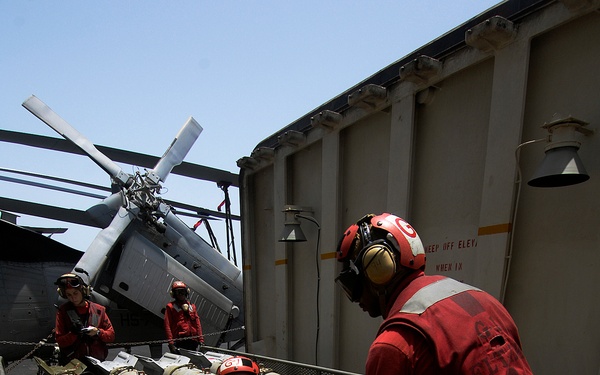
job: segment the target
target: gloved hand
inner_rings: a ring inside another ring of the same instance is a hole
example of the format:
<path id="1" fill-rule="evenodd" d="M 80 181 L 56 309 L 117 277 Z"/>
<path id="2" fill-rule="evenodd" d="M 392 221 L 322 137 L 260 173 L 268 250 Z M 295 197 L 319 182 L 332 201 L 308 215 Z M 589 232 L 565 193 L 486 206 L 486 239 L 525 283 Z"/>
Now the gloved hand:
<path id="1" fill-rule="evenodd" d="M 172 354 L 179 354 L 179 351 L 177 347 L 173 344 L 168 344 L 169 350 Z"/>
<path id="2" fill-rule="evenodd" d="M 70 332 L 71 332 L 78 335 L 80 334 L 83 327 L 83 326 L 79 321 L 71 326 Z"/>

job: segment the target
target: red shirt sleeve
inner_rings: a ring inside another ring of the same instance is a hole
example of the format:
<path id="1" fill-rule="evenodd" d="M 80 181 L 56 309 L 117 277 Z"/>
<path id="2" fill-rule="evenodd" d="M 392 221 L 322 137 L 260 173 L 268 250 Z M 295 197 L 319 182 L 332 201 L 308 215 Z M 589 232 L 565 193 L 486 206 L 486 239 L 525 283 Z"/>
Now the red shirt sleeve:
<path id="1" fill-rule="evenodd" d="M 165 310 L 164 321 L 164 326 L 166 337 L 169 341 L 169 345 L 174 343 L 173 339 L 174 337 L 172 332 L 171 325 L 173 309 L 170 303 L 166 306 Z"/>
<path id="2" fill-rule="evenodd" d="M 115 339 L 115 332 L 111 322 L 104 308 L 103 307 L 102 312 L 100 319 L 100 322 L 97 328 L 99 329 L 99 336 L 100 340 L 106 343 L 112 343 Z"/>
<path id="3" fill-rule="evenodd" d="M 366 375 L 395 375 L 399 374 L 408 375 L 418 374 L 427 375 L 437 374 L 436 367 L 435 357 L 426 339 L 417 331 L 409 327 L 395 326 L 385 331 L 378 336 L 371 346 L 368 355 L 366 365 Z"/>
<path id="4" fill-rule="evenodd" d="M 78 337 L 75 333 L 70 332 L 72 324 L 70 319 L 65 309 L 63 308 L 59 308 L 56 313 L 55 332 L 55 337 L 58 344 L 61 348 L 67 347 L 75 343 Z"/>

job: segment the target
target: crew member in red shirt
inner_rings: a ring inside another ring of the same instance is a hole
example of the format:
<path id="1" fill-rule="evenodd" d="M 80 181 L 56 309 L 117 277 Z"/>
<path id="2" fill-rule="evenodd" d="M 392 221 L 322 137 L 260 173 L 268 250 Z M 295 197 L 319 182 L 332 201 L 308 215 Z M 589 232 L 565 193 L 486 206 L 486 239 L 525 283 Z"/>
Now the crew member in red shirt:
<path id="1" fill-rule="evenodd" d="M 115 338 L 115 332 L 104 306 L 90 301 L 91 289 L 78 274 L 68 273 L 59 277 L 55 283 L 58 287 L 57 291 L 60 296 L 69 300 L 59 307 L 56 314 L 55 337 L 60 350 L 59 363 L 63 366 L 73 359 L 85 360 L 85 356 L 90 356 L 104 362 L 108 353 L 107 343 L 113 342 Z"/>
<path id="2" fill-rule="evenodd" d="M 174 353 L 178 352 L 177 348 L 181 348 L 191 350 L 197 350 L 198 345 L 204 345 L 204 340 L 199 316 L 195 305 L 189 301 L 189 289 L 185 283 L 181 281 L 175 281 L 172 285 L 170 293 L 174 300 L 168 303 L 165 310 L 164 321 L 164 325 L 170 351 Z"/>
<path id="3" fill-rule="evenodd" d="M 343 268 L 336 280 L 342 287 L 351 301 L 356 303 L 372 317 L 383 317 L 383 321 L 369 350 L 366 365 L 366 375 L 418 374 L 506 374 L 515 375 L 532 373 L 523 353 L 517 328 L 512 318 L 502 304 L 486 292 L 474 287 L 443 276 L 425 276 L 424 271 L 426 261 L 423 245 L 415 229 L 407 221 L 388 213 L 367 215 L 347 229 L 340 240 L 336 254 L 338 261 L 343 262 Z"/>

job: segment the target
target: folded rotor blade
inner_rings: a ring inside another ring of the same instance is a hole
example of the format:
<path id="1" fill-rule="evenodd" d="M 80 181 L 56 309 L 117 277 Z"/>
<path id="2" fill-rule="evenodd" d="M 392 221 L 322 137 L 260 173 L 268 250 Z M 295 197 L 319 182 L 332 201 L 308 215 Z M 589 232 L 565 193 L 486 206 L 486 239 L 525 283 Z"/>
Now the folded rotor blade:
<path id="1" fill-rule="evenodd" d="M 124 205 L 124 200 L 120 191 L 111 195 L 105 198 L 100 202 L 87 209 L 86 212 L 89 216 L 92 221 L 102 228 L 108 227 L 114 218 L 118 211 L 120 207 Z"/>
<path id="2" fill-rule="evenodd" d="M 110 175 L 116 181 L 122 185 L 127 185 L 130 178 L 119 166 L 103 154 L 87 139 L 58 115 L 37 97 L 33 95 L 22 103 L 23 107 L 41 120 L 66 139 L 70 141 L 78 147 L 94 161 L 98 165 Z"/>
<path id="3" fill-rule="evenodd" d="M 68 140 L 44 136 L 0 129 L 0 142 L 6 142 L 62 152 L 77 154 L 85 154 Z M 239 176 L 231 172 L 191 163 L 184 161 L 173 169 L 172 173 L 196 179 L 229 184 L 233 187 L 239 187 Z M 112 160 L 116 162 L 120 162 L 146 168 L 153 168 L 157 163 L 160 157 L 135 152 L 117 149 L 96 144 L 96 148 Z"/>
<path id="4" fill-rule="evenodd" d="M 194 119 L 193 117 L 190 117 L 181 129 L 165 153 L 157 163 L 152 172 L 164 183 L 168 175 L 175 166 L 181 164 L 187 154 L 202 131 L 203 129 Z"/>
<path id="5" fill-rule="evenodd" d="M 121 207 L 109 226 L 99 232 L 74 268 L 81 268 L 88 272 L 91 281 L 95 280 L 108 258 L 110 251 L 128 226 L 134 219 L 138 210 L 136 206 L 130 204 L 130 208 Z"/>

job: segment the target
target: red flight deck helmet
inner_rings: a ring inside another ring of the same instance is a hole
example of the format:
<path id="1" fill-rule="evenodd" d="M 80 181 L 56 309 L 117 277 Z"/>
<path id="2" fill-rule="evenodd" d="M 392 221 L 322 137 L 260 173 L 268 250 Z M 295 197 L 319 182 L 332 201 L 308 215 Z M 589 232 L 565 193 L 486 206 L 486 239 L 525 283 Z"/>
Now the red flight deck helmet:
<path id="1" fill-rule="evenodd" d="M 60 276 L 54 284 L 58 286 L 57 291 L 61 298 L 66 298 L 66 289 L 71 288 L 79 289 L 82 294 L 85 298 L 90 297 L 92 290 L 92 288 L 85 283 L 82 277 L 74 273 L 68 273 Z"/>
<path id="2" fill-rule="evenodd" d="M 351 225 L 344 233 L 337 247 L 336 257 L 339 261 L 344 263 L 344 268 L 336 279 L 351 301 L 356 302 L 360 299 L 362 292 L 362 282 L 364 277 L 376 287 L 384 287 L 394 279 L 397 274 L 412 270 L 424 270 L 426 261 L 424 247 L 415 229 L 403 219 L 390 213 L 384 213 L 379 215 L 370 214 L 365 216 L 356 223 Z"/>
<path id="3" fill-rule="evenodd" d="M 170 293 L 171 297 L 175 298 L 176 293 L 179 291 L 184 291 L 186 297 L 190 295 L 189 294 L 190 290 L 189 289 L 185 283 L 181 281 L 174 281 L 172 285 Z"/>
<path id="4" fill-rule="evenodd" d="M 218 375 L 227 375 L 231 374 L 242 375 L 252 375 L 260 373 L 260 369 L 257 363 L 246 357 L 242 356 L 234 356 L 224 361 L 219 367 L 216 373 Z"/>

